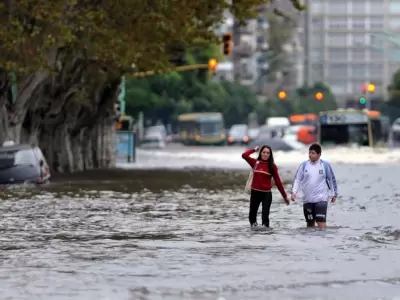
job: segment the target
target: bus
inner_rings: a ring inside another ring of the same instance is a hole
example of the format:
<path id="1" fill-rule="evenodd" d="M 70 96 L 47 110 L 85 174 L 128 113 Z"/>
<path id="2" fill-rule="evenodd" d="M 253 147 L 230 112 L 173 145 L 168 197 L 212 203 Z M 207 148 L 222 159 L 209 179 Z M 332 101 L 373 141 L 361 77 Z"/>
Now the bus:
<path id="1" fill-rule="evenodd" d="M 200 113 L 182 114 L 178 116 L 179 141 L 185 145 L 226 145 L 226 137 L 224 125 L 224 121 L 223 117 L 221 113 L 213 112 L 208 112 L 204 113 Z"/>
<path id="2" fill-rule="evenodd" d="M 294 114 L 289 116 L 290 124 L 294 126 L 295 125 L 308 125 L 315 126 L 318 120 L 318 116 L 316 114 L 308 113 L 306 114 Z"/>
<path id="3" fill-rule="evenodd" d="M 318 140 L 321 145 L 333 145 L 356 144 L 360 146 L 367 146 L 371 147 L 378 146 L 382 140 L 382 131 L 381 116 L 380 112 L 376 111 L 349 109 L 339 109 L 337 110 L 320 112 L 319 117 Z"/>

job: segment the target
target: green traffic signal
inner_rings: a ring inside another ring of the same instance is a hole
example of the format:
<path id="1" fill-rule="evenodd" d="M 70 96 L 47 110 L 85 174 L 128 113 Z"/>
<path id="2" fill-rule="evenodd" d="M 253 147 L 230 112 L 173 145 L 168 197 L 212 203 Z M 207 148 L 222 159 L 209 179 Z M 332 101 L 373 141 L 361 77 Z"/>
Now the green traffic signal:
<path id="1" fill-rule="evenodd" d="M 362 103 L 363 105 L 366 104 L 366 98 L 362 97 L 359 99 L 361 105 Z"/>

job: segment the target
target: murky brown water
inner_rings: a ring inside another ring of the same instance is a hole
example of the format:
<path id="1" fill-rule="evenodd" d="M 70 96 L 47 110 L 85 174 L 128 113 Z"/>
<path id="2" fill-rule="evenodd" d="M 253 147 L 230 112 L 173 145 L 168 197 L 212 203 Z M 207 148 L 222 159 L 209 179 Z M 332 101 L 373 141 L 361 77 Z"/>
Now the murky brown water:
<path id="1" fill-rule="evenodd" d="M 322 231 L 305 229 L 300 205 L 284 206 L 276 192 L 271 216 L 273 229 L 269 231 L 250 231 L 247 220 L 248 198 L 242 191 L 247 173 L 232 171 L 169 171 L 165 170 L 110 172 L 59 177 L 54 184 L 42 189 L 4 189 L 0 191 L 0 260 L 0 299 L 84 300 L 173 299 L 247 300 L 252 299 L 392 299 L 396 296 L 400 297 L 400 187 L 398 183 L 398 166 L 360 166 L 338 165 L 336 169 L 342 197 L 329 210 L 329 229 Z"/>

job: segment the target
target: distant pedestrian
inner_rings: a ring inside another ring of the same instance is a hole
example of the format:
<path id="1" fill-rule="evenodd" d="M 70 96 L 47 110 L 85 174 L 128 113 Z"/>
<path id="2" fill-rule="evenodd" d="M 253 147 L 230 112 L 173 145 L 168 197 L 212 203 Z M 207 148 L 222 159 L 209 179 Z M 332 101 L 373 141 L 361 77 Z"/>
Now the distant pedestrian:
<path id="1" fill-rule="evenodd" d="M 338 191 L 337 184 L 334 172 L 330 164 L 324 160 L 320 159 L 322 150 L 320 145 L 314 143 L 309 148 L 309 159 L 301 164 L 296 173 L 294 180 L 291 197 L 294 202 L 300 193 L 303 197 L 303 210 L 305 219 L 307 223 L 307 227 L 313 227 L 317 224 L 319 228 L 325 228 L 326 224 L 328 203 L 329 199 L 333 203 L 335 202 L 338 195 Z"/>
<path id="2" fill-rule="evenodd" d="M 253 178 L 251 183 L 249 217 L 249 220 L 251 227 L 257 226 L 257 213 L 261 202 L 262 204 L 262 225 L 266 227 L 270 226 L 269 214 L 272 201 L 272 195 L 271 191 L 272 187 L 272 177 L 285 202 L 288 206 L 289 201 L 283 185 L 278 172 L 278 169 L 274 162 L 272 149 L 269 146 L 265 145 L 260 148 L 261 150 L 258 146 L 243 153 L 242 158 L 246 160 L 253 169 Z M 251 158 L 250 155 L 260 150 L 260 151 L 257 159 Z"/>

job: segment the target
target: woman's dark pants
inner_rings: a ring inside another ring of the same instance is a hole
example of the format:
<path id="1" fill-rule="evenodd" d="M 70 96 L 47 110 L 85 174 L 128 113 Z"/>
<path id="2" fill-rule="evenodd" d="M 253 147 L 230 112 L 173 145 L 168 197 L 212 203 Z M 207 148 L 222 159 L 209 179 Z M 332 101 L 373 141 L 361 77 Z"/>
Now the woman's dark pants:
<path id="1" fill-rule="evenodd" d="M 251 190 L 250 202 L 249 217 L 249 221 L 251 225 L 257 223 L 257 215 L 260 204 L 261 202 L 262 204 L 262 224 L 267 227 L 269 227 L 270 222 L 269 221 L 269 217 L 270 209 L 272 201 L 272 193 L 270 192 L 264 192 L 255 190 Z"/>

